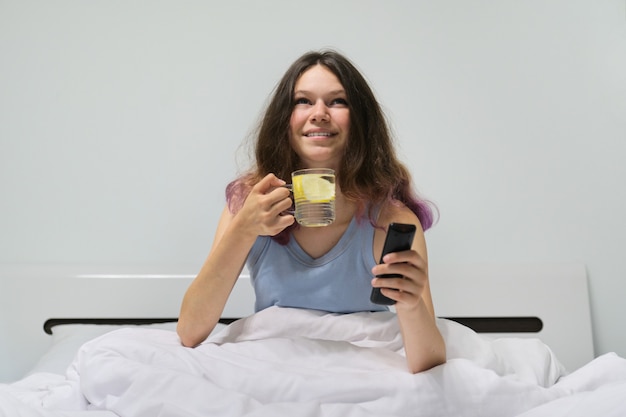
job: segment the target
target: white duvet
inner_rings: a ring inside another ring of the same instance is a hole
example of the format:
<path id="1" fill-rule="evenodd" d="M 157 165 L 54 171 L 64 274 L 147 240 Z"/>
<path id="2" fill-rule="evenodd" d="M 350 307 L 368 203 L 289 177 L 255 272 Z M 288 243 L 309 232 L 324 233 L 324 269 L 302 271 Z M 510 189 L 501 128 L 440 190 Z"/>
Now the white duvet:
<path id="1" fill-rule="evenodd" d="M 360 313 L 343 315 L 274 307 L 234 323 L 193 350 L 182 347 L 174 331 L 123 328 L 84 344 L 65 375 L 38 373 L 12 384 L 0 386 L 0 417 L 33 417 L 98 416 L 97 410 L 109 410 L 101 415 L 126 417 L 287 416 L 372 417 L 395 416 L 521 416 L 525 417 L 556 416 L 626 416 L 626 360 L 613 354 L 603 355 L 567 376 L 550 349 L 538 340 L 509 338 L 493 340 L 478 335 L 469 329 L 451 321 L 439 320 L 438 325 L 447 343 L 448 363 L 414 376 L 407 372 L 397 321 L 393 313 Z"/>

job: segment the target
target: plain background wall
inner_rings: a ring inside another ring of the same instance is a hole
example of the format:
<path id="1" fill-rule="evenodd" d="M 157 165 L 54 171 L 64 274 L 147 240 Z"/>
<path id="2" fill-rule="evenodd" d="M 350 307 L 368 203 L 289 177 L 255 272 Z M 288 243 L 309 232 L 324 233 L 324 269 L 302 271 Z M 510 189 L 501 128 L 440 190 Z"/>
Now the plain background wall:
<path id="1" fill-rule="evenodd" d="M 268 95 L 288 65 L 306 50 L 333 47 L 350 57 L 370 81 L 388 115 L 398 139 L 399 152 L 410 167 L 422 194 L 434 201 L 442 212 L 440 222 L 427 234 L 431 262 L 579 262 L 588 265 L 596 354 L 613 350 L 626 357 L 626 334 L 624 327 L 626 284 L 626 188 L 626 3 L 622 0 L 547 0 L 313 1 L 68 1 L 0 0 L 0 263 L 88 262 L 109 263 L 191 262 L 200 265 L 206 256 L 223 202 L 223 188 L 246 163 L 246 148 L 241 146 L 254 127 Z"/>

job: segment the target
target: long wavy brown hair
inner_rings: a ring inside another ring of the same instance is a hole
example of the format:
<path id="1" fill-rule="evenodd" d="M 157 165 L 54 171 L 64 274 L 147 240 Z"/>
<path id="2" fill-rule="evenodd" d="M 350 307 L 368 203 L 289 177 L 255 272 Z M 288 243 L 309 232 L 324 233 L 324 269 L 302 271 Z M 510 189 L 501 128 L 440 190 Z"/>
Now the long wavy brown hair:
<path id="1" fill-rule="evenodd" d="M 289 179 L 292 171 L 302 168 L 301 161 L 290 145 L 289 136 L 291 115 L 295 104 L 294 99 L 295 85 L 300 76 L 312 66 L 321 65 L 327 68 L 338 78 L 346 93 L 350 117 L 350 136 L 336 178 L 338 184 L 346 198 L 358 204 L 357 215 L 361 218 L 367 216 L 375 226 L 374 208 L 388 202 L 393 203 L 402 202 L 416 214 L 424 230 L 431 227 L 435 219 L 435 208 L 431 203 L 417 196 L 408 169 L 397 158 L 387 121 L 379 104 L 367 82 L 357 68 L 345 57 L 333 50 L 307 52 L 290 66 L 276 87 L 260 123 L 254 146 L 256 166 L 229 184 L 225 190 L 230 211 L 235 213 L 240 209 L 252 186 L 270 172 L 283 179 Z M 273 238 L 282 243 L 289 241 L 290 227 Z"/>

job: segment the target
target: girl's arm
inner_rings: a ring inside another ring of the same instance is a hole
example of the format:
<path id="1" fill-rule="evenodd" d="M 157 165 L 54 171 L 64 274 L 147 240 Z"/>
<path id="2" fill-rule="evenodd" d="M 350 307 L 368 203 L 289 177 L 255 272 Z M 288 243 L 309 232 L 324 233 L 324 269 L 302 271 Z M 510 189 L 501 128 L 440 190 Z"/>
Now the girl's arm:
<path id="1" fill-rule="evenodd" d="M 281 187 L 285 183 L 272 174 L 268 175 L 252 188 L 241 210 L 234 215 L 226 207 L 223 211 L 216 232 L 213 244 L 209 254 L 200 271 L 187 290 L 183 299 L 177 327 L 177 332 L 184 346 L 193 347 L 201 343 L 210 333 L 218 322 L 231 291 L 244 265 L 250 249 L 259 235 L 275 235 L 294 222 L 293 216 L 280 214 L 291 206 L 288 189 Z"/>
<path id="2" fill-rule="evenodd" d="M 423 229 L 417 217 L 406 207 L 392 207 L 383 211 L 379 220 L 383 225 L 393 222 L 416 224 L 417 229 L 411 251 L 392 253 L 385 256 L 384 263 L 376 266 L 371 270 L 374 275 L 387 274 L 400 274 L 404 278 L 374 278 L 371 283 L 375 287 L 379 287 L 384 295 L 396 301 L 395 307 L 402 334 L 409 370 L 414 373 L 420 372 L 446 362 L 445 343 L 436 325 L 434 309 L 429 284 L 427 252 Z M 375 240 L 375 253 L 380 255 L 385 232 L 379 231 Z"/>

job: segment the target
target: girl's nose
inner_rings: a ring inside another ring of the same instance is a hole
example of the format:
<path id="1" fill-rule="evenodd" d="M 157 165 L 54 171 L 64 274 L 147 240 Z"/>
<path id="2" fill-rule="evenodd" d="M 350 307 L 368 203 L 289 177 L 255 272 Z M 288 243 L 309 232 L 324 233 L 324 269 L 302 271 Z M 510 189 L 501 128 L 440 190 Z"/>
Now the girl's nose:
<path id="1" fill-rule="evenodd" d="M 313 122 L 327 122 L 330 118 L 327 106 L 322 100 L 318 100 L 315 105 L 312 109 L 310 120 Z"/>

